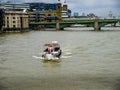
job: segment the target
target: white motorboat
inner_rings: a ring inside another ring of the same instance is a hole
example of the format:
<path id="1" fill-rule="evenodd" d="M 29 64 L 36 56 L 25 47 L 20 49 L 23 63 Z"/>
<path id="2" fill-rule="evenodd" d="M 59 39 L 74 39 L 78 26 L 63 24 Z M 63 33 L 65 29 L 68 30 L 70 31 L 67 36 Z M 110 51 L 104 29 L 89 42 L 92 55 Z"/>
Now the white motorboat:
<path id="1" fill-rule="evenodd" d="M 61 51 L 60 46 L 57 41 L 53 41 L 50 43 L 48 43 L 44 45 L 46 47 L 44 51 L 43 50 L 42 58 L 45 60 L 55 60 L 60 59 L 61 53 L 62 55 L 62 49 Z"/>

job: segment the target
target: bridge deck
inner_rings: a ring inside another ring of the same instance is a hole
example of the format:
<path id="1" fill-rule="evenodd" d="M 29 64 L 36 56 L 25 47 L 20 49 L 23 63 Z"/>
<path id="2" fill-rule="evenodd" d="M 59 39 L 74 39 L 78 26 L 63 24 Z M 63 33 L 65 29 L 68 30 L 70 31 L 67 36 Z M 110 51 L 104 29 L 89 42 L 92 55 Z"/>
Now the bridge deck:
<path id="1" fill-rule="evenodd" d="M 38 24 L 38 26 L 41 25 L 53 27 L 56 27 L 56 23 L 58 22 L 61 28 L 68 27 L 74 24 L 81 24 L 86 25 L 90 27 L 90 26 L 93 27 L 95 26 L 95 22 L 99 23 L 98 24 L 98 26 L 99 28 L 108 24 L 117 24 L 115 23 L 120 22 L 120 19 L 88 19 L 90 20 L 86 19 L 88 20 L 65 20 L 53 22 L 30 22 L 29 26 L 30 25 L 32 27 L 36 27 Z"/>

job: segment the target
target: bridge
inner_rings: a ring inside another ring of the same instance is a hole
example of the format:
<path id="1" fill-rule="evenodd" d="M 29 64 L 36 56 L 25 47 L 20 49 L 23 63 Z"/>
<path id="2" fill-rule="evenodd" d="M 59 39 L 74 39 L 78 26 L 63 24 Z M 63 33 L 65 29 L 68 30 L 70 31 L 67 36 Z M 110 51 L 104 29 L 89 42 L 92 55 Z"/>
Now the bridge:
<path id="1" fill-rule="evenodd" d="M 38 27 L 45 27 L 52 28 L 56 28 L 56 30 L 64 30 L 65 27 L 70 27 L 72 25 L 78 24 L 85 25 L 87 27 L 93 27 L 95 31 L 97 31 L 101 30 L 101 27 L 103 27 L 108 24 L 113 24 L 115 27 L 117 22 L 118 23 L 119 22 L 120 24 L 120 19 L 87 19 L 81 20 L 83 19 L 79 20 L 81 19 L 75 20 L 71 20 L 67 19 L 69 20 L 56 21 L 52 22 L 32 22 L 29 24 L 31 29 Z"/>

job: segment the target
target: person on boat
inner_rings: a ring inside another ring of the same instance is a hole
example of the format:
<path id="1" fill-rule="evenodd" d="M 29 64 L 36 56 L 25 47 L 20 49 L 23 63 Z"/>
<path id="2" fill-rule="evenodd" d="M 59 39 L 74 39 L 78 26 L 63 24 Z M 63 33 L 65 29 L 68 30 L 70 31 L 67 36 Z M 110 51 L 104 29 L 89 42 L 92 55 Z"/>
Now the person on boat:
<path id="1" fill-rule="evenodd" d="M 45 53 L 50 54 L 53 52 L 53 48 L 52 47 L 48 47 L 48 48 L 44 50 Z"/>
<path id="2" fill-rule="evenodd" d="M 52 46 L 54 47 L 54 51 L 56 51 L 60 50 L 60 46 L 57 41 L 52 41 Z"/>
<path id="3" fill-rule="evenodd" d="M 61 48 L 60 50 L 60 46 L 57 41 L 52 41 L 52 45 L 54 49 L 53 49 L 55 56 L 60 57 L 62 53 Z"/>
<path id="4" fill-rule="evenodd" d="M 53 48 L 51 47 L 48 48 L 48 53 L 51 54 L 52 54 L 53 50 Z"/>

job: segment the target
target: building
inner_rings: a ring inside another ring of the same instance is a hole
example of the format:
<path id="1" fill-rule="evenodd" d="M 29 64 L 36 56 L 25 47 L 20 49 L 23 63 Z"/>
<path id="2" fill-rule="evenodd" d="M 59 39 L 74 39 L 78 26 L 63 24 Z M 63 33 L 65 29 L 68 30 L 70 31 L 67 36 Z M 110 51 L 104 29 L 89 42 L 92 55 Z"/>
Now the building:
<path id="1" fill-rule="evenodd" d="M 28 13 L 24 13 L 21 11 L 5 11 L 4 25 L 4 29 L 7 30 L 22 30 L 30 28 L 29 27 L 28 17 Z"/>
<path id="2" fill-rule="evenodd" d="M 63 4 L 62 11 L 62 18 L 68 18 L 69 17 L 68 12 L 68 8 L 67 4 Z"/>
<path id="3" fill-rule="evenodd" d="M 109 19 L 113 19 L 113 15 L 112 11 L 109 11 L 108 17 Z"/>
<path id="4" fill-rule="evenodd" d="M 4 23 L 4 13 L 3 9 L 0 9 L 0 29 L 1 31 Z"/>
<path id="5" fill-rule="evenodd" d="M 45 21 L 45 15 L 43 13 L 39 12 L 28 12 L 29 16 L 29 22 L 36 22 Z"/>
<path id="6" fill-rule="evenodd" d="M 78 12 L 74 12 L 73 16 L 76 17 L 80 16 L 79 15 L 79 13 Z"/>
<path id="7" fill-rule="evenodd" d="M 64 4 L 62 7 L 62 3 L 59 2 L 55 3 L 44 3 L 40 2 L 42 3 L 4 3 L 0 5 L 0 8 L 4 8 L 6 10 L 13 10 L 17 11 L 15 10 L 22 11 L 24 10 L 22 9 L 27 10 L 31 12 L 35 12 L 34 13 L 35 14 L 36 12 L 36 19 L 40 17 L 44 17 L 42 16 L 44 15 L 40 16 L 41 14 L 40 13 L 44 14 L 47 19 L 49 16 L 49 20 L 51 16 L 51 20 L 53 17 L 56 17 L 60 20 L 62 20 L 62 18 L 66 18 L 70 17 L 70 13 L 68 13 L 68 8 L 67 4 Z M 31 13 L 32 15 L 29 16 L 31 17 L 33 14 L 33 13 Z M 37 21 L 39 21 L 38 19 Z"/>
<path id="8" fill-rule="evenodd" d="M 54 3 L 56 4 L 52 3 L 54 4 L 50 3 L 27 3 L 25 4 L 29 4 L 30 8 L 36 11 L 56 11 L 56 5 L 58 4 Z"/>
<path id="9" fill-rule="evenodd" d="M 22 9 L 29 9 L 29 4 L 23 3 L 2 3 L 0 6 L 0 8 L 7 10 L 11 10 L 20 9 L 24 10 Z"/>
<path id="10" fill-rule="evenodd" d="M 84 11 L 81 16 L 85 16 L 85 15 Z"/>
<path id="11" fill-rule="evenodd" d="M 93 13 L 89 13 L 88 15 L 87 13 L 87 18 L 98 18 L 98 16 L 97 16 Z"/>
<path id="12" fill-rule="evenodd" d="M 51 20 L 52 18 L 57 16 L 60 21 L 62 18 L 62 14 L 61 16 L 62 10 L 62 4 L 58 2 L 59 3 L 26 3 L 30 5 L 30 9 L 31 9 L 35 12 L 40 12 L 44 14 L 47 19 L 49 16 L 49 20 L 51 16 Z"/>
<path id="13" fill-rule="evenodd" d="M 71 17 L 72 13 L 73 12 L 69 9 L 68 8 L 68 13 L 69 19 Z"/>
<path id="14" fill-rule="evenodd" d="M 69 16 L 67 11 L 62 11 L 62 20 L 64 18 L 68 18 Z"/>

